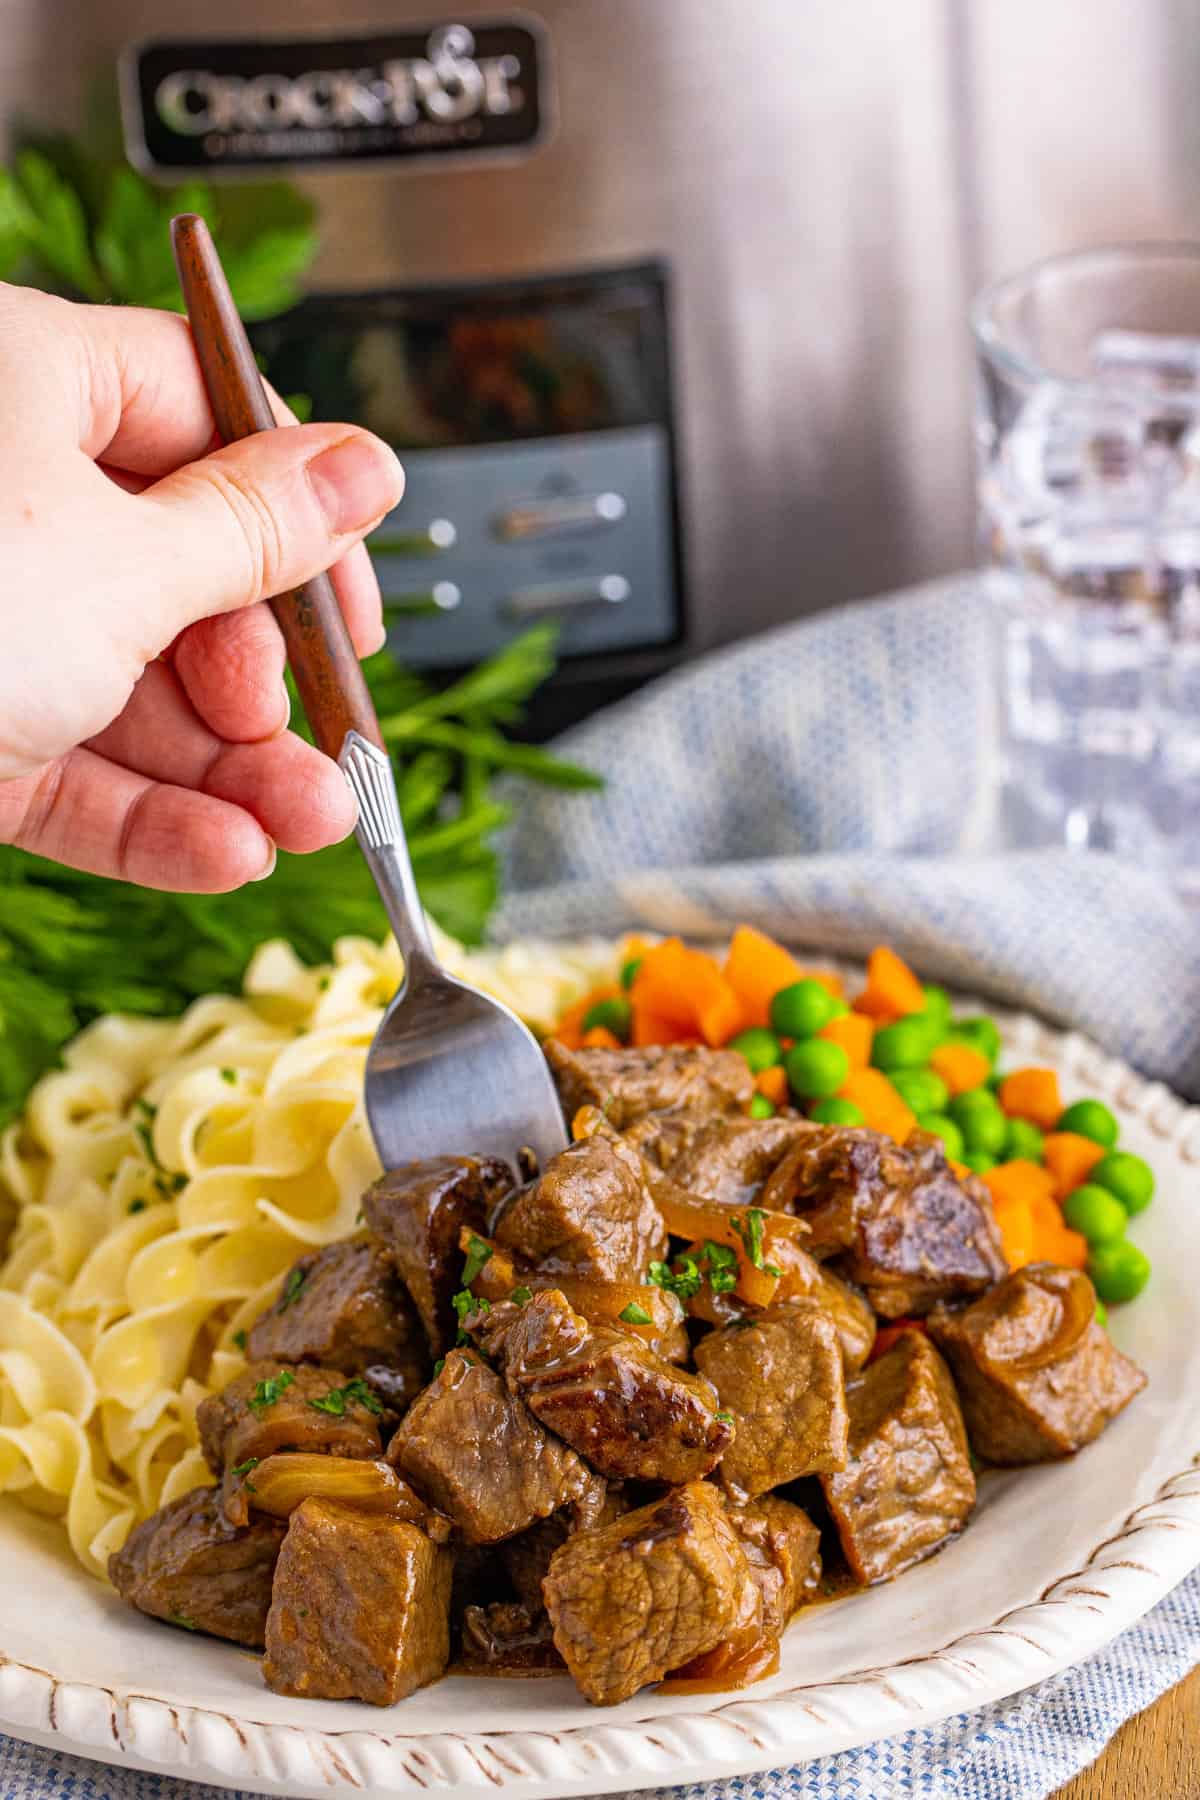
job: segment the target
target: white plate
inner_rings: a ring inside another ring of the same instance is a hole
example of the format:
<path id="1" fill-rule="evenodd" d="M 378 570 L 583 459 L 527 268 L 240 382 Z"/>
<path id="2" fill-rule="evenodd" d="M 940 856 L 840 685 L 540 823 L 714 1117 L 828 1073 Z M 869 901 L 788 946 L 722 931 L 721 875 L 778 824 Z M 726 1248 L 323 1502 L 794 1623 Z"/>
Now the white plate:
<path id="1" fill-rule="evenodd" d="M 359 1788 L 390 1794 L 524 1797 L 596 1794 L 763 1770 L 846 1748 L 1003 1697 L 1081 1659 L 1143 1614 L 1200 1560 L 1200 1114 L 1075 1038 L 1018 1018 L 1006 1030 L 1011 1055 L 1059 1066 L 1068 1095 L 1099 1094 L 1121 1117 L 1122 1143 L 1150 1158 L 1159 1176 L 1158 1198 L 1133 1231 L 1155 1263 L 1152 1285 L 1135 1305 L 1114 1314 L 1113 1337 L 1147 1369 L 1151 1384 L 1101 1440 L 1069 1463 L 985 1477 L 977 1518 L 947 1551 L 890 1585 L 802 1615 L 787 1635 L 779 1674 L 742 1694 L 666 1696 L 649 1692 L 610 1710 L 590 1709 L 567 1680 L 444 1680 L 391 1710 L 279 1698 L 264 1688 L 255 1656 L 153 1623 L 128 1610 L 69 1561 L 56 1530 L 9 1503 L 0 1512 L 4 1591 L 0 1629 L 0 1727 L 31 1742 L 219 1784 L 306 1797 Z"/>

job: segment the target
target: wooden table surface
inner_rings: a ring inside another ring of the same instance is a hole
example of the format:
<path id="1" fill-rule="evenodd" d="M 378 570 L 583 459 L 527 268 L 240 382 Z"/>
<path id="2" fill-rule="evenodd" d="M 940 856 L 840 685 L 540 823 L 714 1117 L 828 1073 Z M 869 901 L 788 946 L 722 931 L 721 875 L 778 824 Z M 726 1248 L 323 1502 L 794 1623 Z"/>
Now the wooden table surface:
<path id="1" fill-rule="evenodd" d="M 1096 1762 L 1059 1790 L 1053 1800 L 1200 1800 L 1200 1667 L 1144 1712 L 1125 1723 Z"/>

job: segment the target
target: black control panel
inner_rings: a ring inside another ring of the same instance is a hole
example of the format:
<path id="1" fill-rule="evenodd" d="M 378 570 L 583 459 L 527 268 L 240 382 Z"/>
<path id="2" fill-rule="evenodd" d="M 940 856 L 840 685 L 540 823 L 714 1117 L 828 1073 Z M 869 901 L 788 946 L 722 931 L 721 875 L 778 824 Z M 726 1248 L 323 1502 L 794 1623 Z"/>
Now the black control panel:
<path id="1" fill-rule="evenodd" d="M 401 452 L 408 476 L 404 501 L 368 541 L 385 597 L 393 647 L 408 663 L 429 669 L 459 667 L 493 651 L 531 621 L 559 620 L 564 657 L 606 660 L 673 645 L 682 635 L 676 466 L 670 387 L 666 275 L 661 265 L 646 265 L 518 283 L 321 296 L 254 330 L 255 345 L 277 389 L 308 396 L 314 418 L 348 418 L 378 432 Z"/>

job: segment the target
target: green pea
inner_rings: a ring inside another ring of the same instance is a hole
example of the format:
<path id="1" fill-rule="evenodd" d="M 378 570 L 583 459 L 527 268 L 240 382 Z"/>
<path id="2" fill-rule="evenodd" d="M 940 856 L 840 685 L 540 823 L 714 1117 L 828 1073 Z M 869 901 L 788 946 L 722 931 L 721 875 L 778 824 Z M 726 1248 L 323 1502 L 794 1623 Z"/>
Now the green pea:
<path id="1" fill-rule="evenodd" d="M 623 965 L 620 972 L 620 984 L 627 991 L 632 988 L 643 961 L 642 956 L 637 956 L 627 960 Z"/>
<path id="2" fill-rule="evenodd" d="M 1112 1149 L 1118 1138 L 1118 1122 L 1109 1108 L 1096 1098 L 1086 1098 L 1075 1102 L 1064 1111 L 1057 1123 L 1056 1130 L 1063 1132 L 1071 1132 L 1088 1138 L 1107 1149 Z"/>
<path id="3" fill-rule="evenodd" d="M 1111 1151 L 1090 1171 L 1089 1182 L 1113 1193 L 1131 1216 L 1141 1212 L 1152 1202 L 1155 1186 L 1155 1178 L 1150 1166 L 1140 1157 L 1129 1152 Z"/>
<path id="4" fill-rule="evenodd" d="M 926 1068 L 899 1068 L 892 1072 L 890 1079 L 896 1090 L 915 1113 L 944 1113 L 949 1100 L 948 1086 L 934 1070 Z"/>
<path id="5" fill-rule="evenodd" d="M 862 1126 L 865 1122 L 865 1116 L 861 1108 L 851 1101 L 834 1096 L 821 1100 L 810 1109 L 809 1116 L 814 1122 L 830 1125 L 850 1127 Z"/>
<path id="6" fill-rule="evenodd" d="M 1044 1152 L 1044 1140 L 1042 1131 L 1029 1121 L 1014 1118 L 1008 1121 L 1004 1149 L 1005 1160 L 1024 1160 L 1041 1163 Z"/>
<path id="7" fill-rule="evenodd" d="M 769 1015 L 771 1026 L 780 1036 L 801 1039 L 810 1038 L 820 1031 L 834 1015 L 835 1000 L 821 983 L 810 977 L 781 989 L 770 1002 Z"/>
<path id="8" fill-rule="evenodd" d="M 1108 1319 L 1108 1311 L 1103 1301 L 1097 1299 L 1095 1311 L 1095 1322 L 1102 1327 L 1107 1327 Z"/>
<path id="9" fill-rule="evenodd" d="M 749 1109 L 749 1116 L 758 1119 L 763 1119 L 773 1117 L 777 1110 L 774 1104 L 765 1094 L 755 1093 L 751 1099 Z"/>
<path id="10" fill-rule="evenodd" d="M 886 1072 L 903 1068 L 918 1068 L 924 1065 L 935 1046 L 931 1039 L 928 1022 L 917 1015 L 911 1015 L 880 1028 L 874 1035 L 871 1060 L 875 1067 Z"/>
<path id="11" fill-rule="evenodd" d="M 919 1129 L 941 1139 L 946 1156 L 952 1161 L 961 1161 L 966 1151 L 962 1132 L 954 1120 L 946 1114 L 935 1112 L 920 1114 L 917 1121 Z"/>
<path id="12" fill-rule="evenodd" d="M 994 1096 L 985 1088 L 977 1088 L 955 1097 L 950 1103 L 949 1113 L 960 1127 L 967 1151 L 982 1152 L 998 1158 L 1004 1153 L 1008 1131 L 1008 1121 Z"/>
<path id="13" fill-rule="evenodd" d="M 997 1165 L 997 1159 L 993 1156 L 983 1152 L 973 1152 L 969 1151 L 960 1159 L 975 1174 L 982 1175 L 986 1173 Z"/>
<path id="14" fill-rule="evenodd" d="M 999 1029 L 991 1018 L 984 1015 L 976 1015 L 954 1021 L 949 1032 L 950 1041 L 962 1042 L 979 1051 L 994 1066 L 998 1059 L 1002 1047 Z"/>
<path id="15" fill-rule="evenodd" d="M 818 1099 L 833 1095 L 846 1082 L 850 1067 L 848 1055 L 842 1046 L 828 1040 L 811 1038 L 794 1044 L 785 1056 L 784 1063 L 789 1084 L 794 1094 L 803 1099 Z"/>
<path id="16" fill-rule="evenodd" d="M 950 1021 L 952 1009 L 949 993 L 943 986 L 932 984 L 925 984 L 923 990 L 925 1004 L 923 1011 L 931 1016 L 940 1018 L 948 1025 Z"/>
<path id="17" fill-rule="evenodd" d="M 850 1006 L 844 999 L 830 995 L 831 1007 L 830 1020 L 850 1014 Z"/>
<path id="18" fill-rule="evenodd" d="M 759 1073 L 780 1063 L 782 1059 L 782 1047 L 775 1033 L 764 1027 L 750 1027 L 731 1040 L 728 1047 L 741 1053 L 753 1073 Z"/>
<path id="19" fill-rule="evenodd" d="M 1123 1240 L 1098 1246 L 1089 1257 L 1088 1272 L 1100 1299 L 1107 1304 L 1120 1304 L 1133 1300 L 1145 1287 L 1151 1272 L 1150 1261 L 1136 1245 Z"/>
<path id="20" fill-rule="evenodd" d="M 632 1006 L 630 1001 L 623 997 L 615 997 L 596 1002 L 583 1017 L 582 1026 L 584 1033 L 597 1027 L 607 1029 L 624 1042 L 628 1040 L 632 1024 Z"/>
<path id="21" fill-rule="evenodd" d="M 946 1041 L 949 1034 L 950 1024 L 948 1017 L 939 1011 L 926 1008 L 905 1016 L 904 1022 L 917 1027 L 925 1034 L 926 1058 L 941 1044 Z"/>
<path id="22" fill-rule="evenodd" d="M 1124 1236 L 1127 1220 L 1126 1210 L 1116 1196 L 1104 1188 L 1088 1183 L 1078 1187 L 1068 1196 L 1063 1206 L 1063 1216 L 1068 1225 L 1085 1236 L 1090 1246 L 1097 1246 L 1118 1241 Z"/>

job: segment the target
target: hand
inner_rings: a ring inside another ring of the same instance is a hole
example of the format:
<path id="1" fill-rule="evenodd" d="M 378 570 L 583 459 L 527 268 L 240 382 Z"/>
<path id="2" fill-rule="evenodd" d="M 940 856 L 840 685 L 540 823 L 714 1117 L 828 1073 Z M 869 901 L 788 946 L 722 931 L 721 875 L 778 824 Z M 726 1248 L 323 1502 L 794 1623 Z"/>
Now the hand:
<path id="1" fill-rule="evenodd" d="M 354 827 L 354 802 L 337 766 L 289 731 L 282 638 L 264 601 L 329 567 L 359 655 L 383 642 L 380 595 L 361 539 L 401 497 L 404 475 L 391 449 L 365 431 L 343 424 L 294 425 L 220 448 L 185 320 L 161 312 L 82 306 L 0 284 L 0 803 L 0 839 L 78 868 L 157 888 L 220 892 L 270 873 L 277 847 L 306 852 L 338 840 Z"/>

